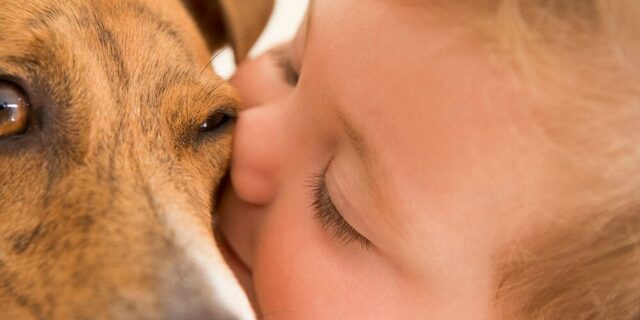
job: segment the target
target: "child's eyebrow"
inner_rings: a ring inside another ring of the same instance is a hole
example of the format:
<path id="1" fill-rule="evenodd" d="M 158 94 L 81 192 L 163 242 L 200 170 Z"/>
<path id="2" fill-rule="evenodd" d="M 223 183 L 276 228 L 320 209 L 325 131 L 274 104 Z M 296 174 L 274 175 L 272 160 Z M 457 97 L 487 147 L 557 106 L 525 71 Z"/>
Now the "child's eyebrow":
<path id="1" fill-rule="evenodd" d="M 347 135 L 351 144 L 362 159 L 368 165 L 372 164 L 374 159 L 372 157 L 371 151 L 366 140 L 362 134 L 357 130 L 349 120 L 339 109 L 340 108 L 335 108 L 336 118 L 342 129 Z"/>
<path id="2" fill-rule="evenodd" d="M 375 207 L 378 214 L 375 216 L 384 219 L 386 225 L 399 232 L 403 231 L 401 225 L 397 219 L 397 209 L 394 205 L 393 200 L 389 198 L 389 191 L 384 189 L 390 187 L 383 184 L 380 179 L 386 180 L 386 173 L 381 172 L 380 162 L 380 155 L 372 148 L 370 143 L 362 133 L 353 124 L 339 107 L 333 107 L 331 111 L 335 114 L 336 119 L 340 125 L 340 129 L 345 133 L 350 144 L 353 147 L 361 161 L 362 165 L 364 182 L 366 186 L 364 189 L 369 193 L 369 198 Z"/>
<path id="3" fill-rule="evenodd" d="M 333 111 L 342 131 L 346 134 L 350 144 L 354 149 L 361 160 L 362 160 L 363 166 L 367 174 L 367 183 L 369 188 L 377 192 L 381 191 L 378 185 L 373 178 L 376 174 L 375 164 L 378 163 L 379 158 L 377 153 L 371 146 L 369 142 L 359 129 L 355 127 L 353 123 L 339 107 L 334 107 L 332 111 Z"/>

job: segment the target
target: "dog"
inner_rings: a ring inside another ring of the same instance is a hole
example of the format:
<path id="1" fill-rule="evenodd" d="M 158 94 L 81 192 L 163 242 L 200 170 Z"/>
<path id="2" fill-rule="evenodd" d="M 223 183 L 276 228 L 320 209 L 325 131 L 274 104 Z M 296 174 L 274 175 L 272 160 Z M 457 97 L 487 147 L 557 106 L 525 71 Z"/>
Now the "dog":
<path id="1" fill-rule="evenodd" d="M 0 0 L 0 319 L 251 319 L 255 317 L 246 297 L 224 261 L 214 239 L 212 220 L 216 189 L 229 164 L 233 122 L 238 101 L 232 88 L 207 67 L 212 52 L 229 42 L 238 60 L 242 60 L 266 23 L 273 5 L 271 0 Z"/>

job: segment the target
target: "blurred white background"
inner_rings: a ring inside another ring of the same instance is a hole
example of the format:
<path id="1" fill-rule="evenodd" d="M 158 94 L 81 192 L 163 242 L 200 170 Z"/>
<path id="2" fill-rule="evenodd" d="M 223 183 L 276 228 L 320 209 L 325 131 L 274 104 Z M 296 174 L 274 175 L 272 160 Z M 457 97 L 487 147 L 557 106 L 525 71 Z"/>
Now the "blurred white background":
<path id="1" fill-rule="evenodd" d="M 308 4 L 308 0 L 276 0 L 275 6 L 270 20 L 264 32 L 255 45 L 250 54 L 252 58 L 277 44 L 283 42 L 292 38 L 303 18 Z M 217 73 L 227 80 L 235 71 L 235 65 L 233 57 L 233 52 L 229 49 L 225 49 L 214 59 L 213 66 Z"/>

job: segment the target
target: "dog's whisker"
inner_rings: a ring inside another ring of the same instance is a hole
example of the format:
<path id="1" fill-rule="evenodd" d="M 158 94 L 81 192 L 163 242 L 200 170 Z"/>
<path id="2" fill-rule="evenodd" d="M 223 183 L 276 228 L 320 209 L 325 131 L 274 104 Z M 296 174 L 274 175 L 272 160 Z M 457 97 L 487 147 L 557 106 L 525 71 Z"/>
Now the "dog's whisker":
<path id="1" fill-rule="evenodd" d="M 230 47 L 226 46 L 216 52 L 212 57 L 204 68 L 200 71 L 199 76 L 203 75 L 202 74 L 206 69 L 211 67 L 213 62 L 218 56 L 229 48 Z"/>

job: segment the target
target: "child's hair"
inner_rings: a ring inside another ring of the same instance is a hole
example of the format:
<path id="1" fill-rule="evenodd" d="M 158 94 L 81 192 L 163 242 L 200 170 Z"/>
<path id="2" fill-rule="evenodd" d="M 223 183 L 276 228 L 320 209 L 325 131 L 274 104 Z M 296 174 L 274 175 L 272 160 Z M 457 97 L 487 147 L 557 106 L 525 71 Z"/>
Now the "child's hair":
<path id="1" fill-rule="evenodd" d="M 504 319 L 581 319 L 608 320 L 615 319 L 640 320 L 640 207 L 637 203 L 623 206 L 605 209 L 595 215 L 536 238 L 527 239 L 523 249 L 515 246 L 503 254 L 508 258 L 501 261 L 500 276 L 497 295 L 498 309 Z"/>
<path id="2" fill-rule="evenodd" d="M 513 245 L 497 259 L 499 265 L 497 301 L 504 319 L 640 319 L 640 0 L 469 0 L 457 3 L 467 19 L 463 20 L 481 33 L 502 57 L 509 57 L 524 82 L 540 93 L 544 122 L 553 138 L 561 141 L 568 154 L 580 149 L 572 161 L 593 180 L 604 181 L 582 205 L 587 208 L 579 219 L 568 225 L 560 223 L 557 228 L 546 229 Z M 585 190 L 593 187 L 585 183 Z"/>

